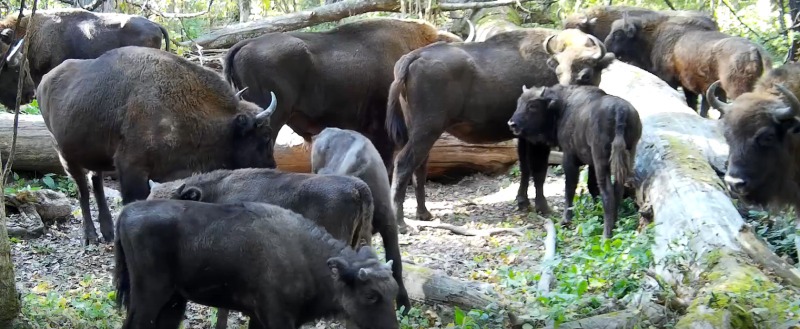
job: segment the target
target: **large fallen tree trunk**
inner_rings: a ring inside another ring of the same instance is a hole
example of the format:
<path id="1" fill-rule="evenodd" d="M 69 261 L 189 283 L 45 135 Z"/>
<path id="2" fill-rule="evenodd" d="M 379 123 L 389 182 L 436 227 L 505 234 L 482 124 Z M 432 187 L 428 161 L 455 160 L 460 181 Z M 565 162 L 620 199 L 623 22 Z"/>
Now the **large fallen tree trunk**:
<path id="1" fill-rule="evenodd" d="M 492 175 L 506 173 L 517 161 L 515 141 L 508 141 L 500 143 L 476 145 L 464 143 L 446 134 L 435 143 L 429 161 L 429 178 L 460 177 L 477 172 Z M 64 172 L 54 147 L 54 143 L 40 115 L 21 115 L 19 122 L 19 135 L 13 170 L 17 171 L 64 174 Z M 294 172 L 310 173 L 310 150 L 301 137 L 293 132 L 288 126 L 284 126 L 279 133 L 275 148 L 275 157 L 279 169 Z M 8 156 L 12 134 L 13 114 L 0 113 L 0 152 L 4 157 Z M 560 164 L 560 153 L 550 155 L 551 163 Z"/>
<path id="2" fill-rule="evenodd" d="M 658 274 L 670 282 L 690 285 L 698 290 L 686 316 L 678 324 L 677 328 L 737 328 L 736 321 L 753 321 L 753 315 L 747 310 L 763 307 L 763 312 L 758 315 L 768 323 L 776 323 L 786 313 L 776 305 L 782 302 L 779 292 L 765 292 L 779 290 L 779 284 L 751 263 L 755 262 L 768 268 L 788 283 L 797 282 L 799 272 L 778 258 L 746 229 L 746 224 L 732 203 L 716 171 L 723 171 L 727 147 L 714 121 L 703 119 L 686 106 L 684 98 L 660 79 L 635 67 L 616 61 L 603 74 L 600 86 L 608 93 L 627 99 L 638 111 L 643 123 L 643 135 L 637 149 L 636 164 L 636 175 L 639 185 L 637 193 L 643 206 L 651 206 L 656 224 L 656 236 L 653 251 Z M 674 264 L 675 256 L 687 257 L 686 263 Z M 687 272 L 679 269 L 684 265 L 699 264 Z"/>

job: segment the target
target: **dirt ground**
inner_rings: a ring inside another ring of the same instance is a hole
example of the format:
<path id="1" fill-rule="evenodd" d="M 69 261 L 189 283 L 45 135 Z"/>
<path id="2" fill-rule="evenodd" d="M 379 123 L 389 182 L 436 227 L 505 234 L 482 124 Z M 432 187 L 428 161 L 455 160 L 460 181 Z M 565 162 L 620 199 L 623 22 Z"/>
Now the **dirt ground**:
<path id="1" fill-rule="evenodd" d="M 82 234 L 78 201 L 73 199 L 74 218 L 63 224 L 50 228 L 46 234 L 40 238 L 14 243 L 12 252 L 18 283 L 24 294 L 44 281 L 57 291 L 67 291 L 78 287 L 81 281 L 92 276 L 91 284 L 108 289 L 111 285 L 113 265 L 113 247 L 107 244 L 96 246 L 83 247 L 81 243 Z M 472 237 L 457 235 L 443 229 L 422 228 L 399 237 L 405 262 L 444 271 L 448 275 L 463 279 L 481 281 L 487 279 L 479 274 L 485 272 L 500 264 L 511 264 L 516 268 L 535 269 L 543 251 L 540 239 L 520 239 L 518 235 L 504 234 L 488 237 Z M 496 227 L 517 227 L 531 224 L 531 235 L 543 236 L 540 222 L 516 211 L 515 197 L 519 179 L 509 174 L 491 178 L 481 174 L 467 177 L 454 184 L 443 184 L 432 182 L 427 183 L 427 206 L 434 216 L 434 220 L 478 229 Z M 563 208 L 563 176 L 550 174 L 544 190 L 554 212 L 559 213 Z M 209 328 L 210 308 L 191 304 L 183 328 Z M 407 220 L 416 214 L 416 200 L 410 186 L 404 206 Z M 511 261 L 506 257 L 493 257 L 501 247 L 514 247 L 524 251 Z M 229 328 L 245 328 L 246 318 L 234 312 L 229 322 Z M 118 194 L 111 191 L 107 195 L 115 217 L 120 211 Z M 317 328 L 335 328 L 340 326 L 322 322 L 316 324 Z M 116 182 L 107 180 L 106 187 L 112 189 L 118 188 Z M 383 246 L 380 237 L 376 236 L 372 245 Z M 531 198 L 535 195 L 532 183 L 528 194 Z M 93 209 L 93 218 L 97 219 L 97 212 Z M 477 263 L 476 258 L 483 259 Z"/>

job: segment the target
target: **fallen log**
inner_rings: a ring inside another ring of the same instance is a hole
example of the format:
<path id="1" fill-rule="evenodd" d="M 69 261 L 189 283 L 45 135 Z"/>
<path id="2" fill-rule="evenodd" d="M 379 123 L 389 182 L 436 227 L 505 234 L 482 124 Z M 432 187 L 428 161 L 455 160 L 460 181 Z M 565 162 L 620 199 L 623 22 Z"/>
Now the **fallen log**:
<path id="1" fill-rule="evenodd" d="M 517 162 L 516 141 L 512 140 L 495 144 L 472 145 L 462 142 L 446 133 L 435 144 L 429 160 L 428 178 L 449 177 L 459 177 L 474 173 L 483 173 L 489 175 L 503 174 Z M 16 171 L 65 174 L 54 147 L 54 143 L 40 115 L 20 115 L 18 145 L 12 169 Z M 292 131 L 288 126 L 284 126 L 279 133 L 275 147 L 275 157 L 279 169 L 294 172 L 311 173 L 310 158 L 310 150 L 301 137 Z M 10 147 L 13 123 L 13 114 L 0 113 L 0 154 L 7 158 Z M 550 156 L 551 163 L 559 164 L 561 160 L 559 152 Z"/>
<path id="2" fill-rule="evenodd" d="M 700 288 L 676 328 L 727 328 L 736 327 L 730 322 L 752 317 L 736 310 L 763 307 L 765 311 L 758 314 L 765 323 L 778 323 L 786 314 L 774 305 L 785 301 L 779 292 L 742 294 L 746 291 L 762 292 L 780 290 L 780 285 L 751 263 L 757 263 L 778 275 L 788 275 L 785 282 L 793 282 L 791 270 L 777 257 L 747 257 L 753 255 L 772 253 L 758 240 L 741 236 L 745 223 L 731 201 L 716 171 L 723 171 L 727 147 L 714 120 L 703 119 L 687 107 L 683 97 L 661 80 L 638 68 L 616 61 L 603 74 L 600 86 L 608 93 L 627 99 L 638 111 L 643 123 L 643 134 L 637 148 L 635 170 L 641 207 L 651 207 L 656 225 L 653 252 L 658 275 L 675 285 L 685 284 Z M 684 257 L 689 264 L 702 263 L 685 270 L 685 263 L 679 264 L 669 260 L 676 256 Z M 714 303 L 719 297 L 733 295 L 740 297 L 735 301 L 728 296 L 725 303 Z M 722 304 L 735 305 L 739 308 L 729 308 Z"/>
<path id="3" fill-rule="evenodd" d="M 486 309 L 494 305 L 499 305 L 499 296 L 489 284 L 462 280 L 448 276 L 440 271 L 410 264 L 403 262 L 403 281 L 411 300 L 428 304 L 441 304 L 459 307 L 466 310 L 475 309 Z"/>

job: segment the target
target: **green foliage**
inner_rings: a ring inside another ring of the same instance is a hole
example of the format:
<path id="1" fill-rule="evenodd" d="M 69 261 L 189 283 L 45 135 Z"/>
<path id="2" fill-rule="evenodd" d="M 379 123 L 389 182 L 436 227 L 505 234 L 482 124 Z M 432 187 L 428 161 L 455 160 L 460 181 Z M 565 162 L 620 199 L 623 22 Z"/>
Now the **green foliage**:
<path id="1" fill-rule="evenodd" d="M 779 256 L 785 255 L 794 259 L 798 263 L 796 247 L 794 240 L 798 233 L 793 223 L 795 216 L 792 210 L 775 214 L 771 214 L 767 211 L 755 210 L 750 210 L 746 216 L 751 224 L 754 226 L 755 233 L 761 237 L 766 243 L 769 248 Z"/>
<path id="2" fill-rule="evenodd" d="M 33 191 L 40 190 L 43 188 L 59 191 L 70 197 L 77 197 L 78 193 L 77 188 L 73 180 L 65 176 L 61 176 L 51 173 L 46 174 L 40 178 L 25 179 L 20 177 L 17 173 L 13 173 L 13 181 L 6 184 L 4 190 L 6 194 L 16 194 L 23 191 Z"/>
<path id="3" fill-rule="evenodd" d="M 102 284 L 90 275 L 83 278 L 79 283 L 78 287 L 64 292 L 56 291 L 47 281 L 42 281 L 29 292 L 22 296 L 22 320 L 34 329 L 45 328 L 71 328 L 104 329 L 119 328 L 121 324 L 121 318 L 114 305 L 115 293 L 112 287 Z"/>

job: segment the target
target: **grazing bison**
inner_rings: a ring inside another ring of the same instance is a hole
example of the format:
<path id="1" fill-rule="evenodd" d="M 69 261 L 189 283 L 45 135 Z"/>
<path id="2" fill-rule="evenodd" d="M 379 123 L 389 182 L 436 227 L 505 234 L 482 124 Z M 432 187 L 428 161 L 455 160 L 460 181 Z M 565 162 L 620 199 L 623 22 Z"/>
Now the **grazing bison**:
<path id="1" fill-rule="evenodd" d="M 141 16 L 112 13 L 96 13 L 80 9 L 38 10 L 32 20 L 29 13 L 22 18 L 16 35 L 21 38 L 26 31 L 30 32 L 29 47 L 27 57 L 30 64 L 30 71 L 34 83 L 38 86 L 45 74 L 67 59 L 93 59 L 112 49 L 127 46 L 139 46 L 160 49 L 163 39 L 165 43 L 165 49 L 169 51 L 168 31 L 160 25 Z M 11 14 L 0 22 L 0 40 L 7 43 L 14 35 L 13 29 L 17 22 L 18 14 Z"/>
<path id="2" fill-rule="evenodd" d="M 565 198 L 566 204 L 564 214 L 563 223 L 567 224 L 571 222 L 573 215 L 572 205 L 579 178 L 579 167 L 585 164 L 589 166 L 590 176 L 590 190 L 595 197 L 598 188 L 603 201 L 604 211 L 604 237 L 609 238 L 615 225 L 625 186 L 632 177 L 636 147 L 642 132 L 642 126 L 638 113 L 630 103 L 619 97 L 607 94 L 596 86 L 568 86 L 556 85 L 551 87 L 534 87 L 529 89 L 523 86 L 523 92 L 518 101 L 516 110 L 508 123 L 510 130 L 516 135 L 533 143 L 544 143 L 552 147 L 560 147 L 563 153 L 562 165 L 564 170 L 566 183 Z M 528 158 L 532 161 L 547 163 L 547 156 L 540 158 Z"/>
<path id="3" fill-rule="evenodd" d="M 115 281 L 118 307 L 124 305 L 127 309 L 127 315 L 122 328 L 179 328 L 188 301 L 210 306 L 239 310 L 250 317 L 250 328 L 297 328 L 306 323 L 329 317 L 340 317 L 360 328 L 395 329 L 399 326 L 392 303 L 399 289 L 391 274 L 391 262 L 383 264 L 369 245 L 355 250 L 299 214 L 273 205 L 258 203 L 215 204 L 178 200 L 137 201 L 126 206 L 119 216 L 115 244 Z"/>
<path id="4" fill-rule="evenodd" d="M 407 184 L 413 173 L 416 181 L 417 215 L 421 220 L 430 220 L 432 216 L 425 206 L 426 159 L 434 143 L 444 131 L 468 143 L 494 143 L 514 138 L 506 123 L 513 113 L 521 85 L 550 85 L 567 81 L 599 83 L 601 72 L 614 58 L 604 53 L 604 47 L 596 46 L 594 52 L 579 52 L 584 57 L 558 60 L 558 65 L 570 70 L 560 70 L 558 75 L 548 68 L 551 50 L 562 47 L 545 41 L 555 42 L 551 36 L 559 42 L 565 42 L 554 29 L 532 28 L 500 33 L 480 43 L 462 44 L 437 44 L 413 51 L 401 58 L 395 65 L 395 79 L 389 91 L 386 125 L 395 143 L 402 146 L 395 163 L 391 192 L 397 218 L 403 218 L 403 204 Z M 536 191 L 535 204 L 538 211 L 546 213 L 550 210 L 542 191 L 548 163 L 535 162 L 540 166 L 531 168 L 521 166 L 521 180 L 517 200 L 520 209 L 528 209 L 530 205 L 527 194 L 528 180 L 532 172 Z M 546 158 L 550 147 L 520 142 L 517 147 L 520 158 Z M 591 68 L 591 76 L 578 79 L 566 78 L 562 75 L 583 72 L 583 68 Z M 582 48 L 586 44 L 566 42 Z M 574 31 L 561 33 L 574 36 Z M 580 62 L 584 67 L 573 67 Z"/>
<path id="5" fill-rule="evenodd" d="M 7 56 L 0 59 L 3 63 L 0 69 L 0 104 L 11 110 L 15 109 L 18 87 L 20 70 L 23 69 L 22 62 L 23 56 L 22 52 L 23 39 L 20 39 L 13 47 L 8 43 L 0 41 L 0 56 Z M 29 103 L 33 99 L 35 87 L 29 73 L 24 76 L 21 104 Z"/>
<path id="6" fill-rule="evenodd" d="M 772 66 L 770 55 L 760 46 L 745 38 L 735 37 L 704 27 L 701 19 L 685 17 L 672 18 L 661 16 L 646 16 L 648 17 L 625 18 L 613 22 L 612 30 L 605 41 L 606 46 L 621 60 L 637 66 L 652 73 L 674 87 L 682 86 L 689 106 L 697 111 L 697 95 L 703 95 L 713 81 L 720 80 L 728 98 L 735 98 L 743 93 L 751 90 L 760 76 Z M 700 110 L 700 115 L 707 118 L 708 102 L 704 97 Z"/>
<path id="7" fill-rule="evenodd" d="M 311 155 L 312 171 L 316 174 L 327 174 L 353 176 L 359 178 L 369 186 L 374 202 L 374 210 L 372 218 L 372 234 L 379 232 L 383 240 L 387 260 L 392 260 L 394 277 L 400 287 L 400 292 L 397 307 L 405 306 L 404 312 L 408 311 L 411 306 L 406 294 L 402 278 L 402 262 L 398 240 L 398 222 L 394 217 L 390 196 L 388 174 L 378 152 L 367 138 L 355 131 L 329 127 L 313 138 L 313 145 Z M 405 230 L 405 223 L 401 220 L 402 225 Z"/>
<path id="8" fill-rule="evenodd" d="M 265 111 L 252 103 L 240 100 L 229 86 L 214 72 L 198 66 L 176 55 L 153 48 L 130 46 L 111 50 L 95 59 L 69 59 L 45 75 L 37 90 L 42 117 L 56 143 L 56 147 L 66 172 L 76 181 L 84 223 L 84 243 L 96 242 L 98 238 L 91 217 L 86 170 L 94 172 L 91 180 L 98 207 L 100 228 L 106 241 L 113 240 L 112 219 L 104 196 L 102 172 L 116 170 L 120 181 L 123 204 L 146 198 L 149 192 L 148 179 L 171 180 L 188 176 L 194 171 L 207 171 L 219 168 L 275 167 L 268 116 L 276 106 L 276 100 Z"/>
<path id="9" fill-rule="evenodd" d="M 624 17 L 636 17 L 656 15 L 670 17 L 689 17 L 698 19 L 698 23 L 703 24 L 707 29 L 714 30 L 719 30 L 718 26 L 712 17 L 705 13 L 699 11 L 683 10 L 677 11 L 671 10 L 657 11 L 639 7 L 627 6 L 594 6 L 579 13 L 575 13 L 563 19 L 563 29 L 575 28 L 592 35 L 604 41 L 611 31 L 613 22 Z"/>
<path id="10" fill-rule="evenodd" d="M 269 33 L 259 37 L 242 41 L 233 46 L 225 56 L 224 76 L 237 89 L 249 87 L 242 97 L 258 104 L 266 104 L 269 100 L 259 93 L 274 91 L 280 96 L 280 104 L 272 118 L 273 140 L 281 127 L 286 124 L 307 141 L 326 127 L 336 127 L 355 130 L 367 136 L 379 151 L 385 164 L 389 167 L 394 149 L 383 127 L 388 90 L 392 80 L 392 67 L 399 58 L 410 51 L 439 41 L 452 42 L 462 42 L 460 38 L 451 33 L 438 31 L 435 27 L 423 21 L 379 18 L 343 24 L 326 32 L 301 32 Z"/>
<path id="11" fill-rule="evenodd" d="M 746 202 L 762 205 L 794 205 L 798 218 L 795 223 L 800 231 L 800 200 L 800 111 L 800 102 L 795 95 L 800 95 L 800 63 L 789 63 L 771 71 L 762 77 L 753 91 L 741 95 L 729 105 L 713 96 L 720 83 L 716 82 L 709 87 L 707 97 L 713 107 L 726 114 L 721 120 L 725 138 L 730 148 L 727 173 L 724 178 L 730 191 Z M 800 258 L 800 234 L 795 240 Z"/>
<path id="12" fill-rule="evenodd" d="M 147 199 L 179 199 L 218 203 L 225 203 L 249 201 L 270 203 L 289 209 L 317 222 L 330 233 L 354 246 L 362 239 L 371 244 L 374 203 L 372 193 L 367 183 L 355 177 L 336 175 L 320 175 L 285 172 L 268 169 L 240 169 L 238 170 L 218 170 L 163 184 L 152 183 L 151 195 Z M 385 227 L 378 227 L 384 238 L 387 257 L 400 263 L 400 253 L 396 241 L 392 247 L 390 234 L 383 235 Z M 401 277 L 397 282 L 400 287 L 398 298 L 398 306 L 411 307 Z"/>

